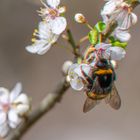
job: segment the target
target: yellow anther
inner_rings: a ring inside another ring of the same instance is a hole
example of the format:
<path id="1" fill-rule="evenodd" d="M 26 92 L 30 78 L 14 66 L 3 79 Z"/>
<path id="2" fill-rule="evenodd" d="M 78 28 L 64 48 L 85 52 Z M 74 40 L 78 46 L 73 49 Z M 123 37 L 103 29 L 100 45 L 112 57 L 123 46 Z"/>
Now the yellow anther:
<path id="1" fill-rule="evenodd" d="M 34 32 L 37 33 L 39 31 L 36 29 L 34 29 Z"/>
<path id="2" fill-rule="evenodd" d="M 31 40 L 34 44 L 36 42 L 36 38 L 32 38 Z"/>
<path id="3" fill-rule="evenodd" d="M 36 34 L 37 33 L 33 32 L 33 36 L 36 36 Z"/>
<path id="4" fill-rule="evenodd" d="M 35 37 L 38 32 L 38 30 L 36 28 L 33 33 L 33 37 L 34 35 Z"/>

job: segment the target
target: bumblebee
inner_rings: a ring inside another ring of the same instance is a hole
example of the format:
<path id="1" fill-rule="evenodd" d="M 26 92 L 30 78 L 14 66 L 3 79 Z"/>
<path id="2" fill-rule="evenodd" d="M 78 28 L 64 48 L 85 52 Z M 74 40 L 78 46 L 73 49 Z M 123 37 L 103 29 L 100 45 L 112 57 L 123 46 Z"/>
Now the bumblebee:
<path id="1" fill-rule="evenodd" d="M 95 66 L 91 71 L 90 73 L 91 77 L 85 73 L 81 68 L 81 70 L 86 79 L 87 83 L 87 87 L 85 90 L 87 97 L 83 108 L 83 112 L 85 112 L 85 113 L 89 111 L 97 105 L 101 100 L 105 99 L 105 102 L 111 106 L 113 108 L 117 110 L 120 108 L 121 104 L 121 100 L 115 85 L 114 82 L 116 78 L 116 75 L 113 67 L 112 66 L 110 61 L 103 58 L 100 58 L 95 65 Z"/>

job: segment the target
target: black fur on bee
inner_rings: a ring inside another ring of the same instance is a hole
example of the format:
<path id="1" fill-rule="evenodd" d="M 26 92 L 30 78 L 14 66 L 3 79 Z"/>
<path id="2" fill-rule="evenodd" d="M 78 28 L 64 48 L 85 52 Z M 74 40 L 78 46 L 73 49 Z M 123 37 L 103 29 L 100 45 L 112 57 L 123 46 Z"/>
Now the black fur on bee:
<path id="1" fill-rule="evenodd" d="M 95 66 L 92 70 L 91 68 L 90 74 L 86 74 L 83 70 L 81 67 L 81 69 L 82 73 L 85 78 L 87 82 L 87 86 L 86 91 L 87 95 L 91 98 L 98 98 L 99 96 L 99 99 L 104 97 L 110 93 L 112 89 L 112 86 L 115 80 L 116 75 L 113 68 L 112 67 L 109 61 L 109 60 L 104 59 L 100 59 L 95 65 Z"/>

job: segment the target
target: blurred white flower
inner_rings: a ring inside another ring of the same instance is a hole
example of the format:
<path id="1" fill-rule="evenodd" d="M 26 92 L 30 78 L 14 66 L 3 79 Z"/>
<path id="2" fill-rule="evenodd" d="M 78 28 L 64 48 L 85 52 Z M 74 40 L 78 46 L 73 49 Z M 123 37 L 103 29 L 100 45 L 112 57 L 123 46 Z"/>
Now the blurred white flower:
<path id="1" fill-rule="evenodd" d="M 41 8 L 41 10 L 39 12 L 40 14 L 46 22 L 50 23 L 51 29 L 53 33 L 58 35 L 62 33 L 66 28 L 67 24 L 66 18 L 62 16 L 61 16 L 66 10 L 66 8 L 64 7 L 59 7 L 60 1 L 61 0 L 46 0 L 47 3 L 42 2 L 45 7 L 46 8 Z"/>
<path id="2" fill-rule="evenodd" d="M 86 19 L 84 15 L 80 13 L 75 14 L 75 18 L 74 16 L 76 22 L 81 23 L 86 23 Z"/>
<path id="3" fill-rule="evenodd" d="M 0 135 L 1 137 L 5 137 L 8 133 L 11 127 L 12 129 L 16 128 L 21 122 L 24 116 L 27 115 L 28 111 L 29 111 L 30 107 L 29 99 L 26 94 L 22 93 L 21 94 L 22 87 L 21 83 L 17 83 L 13 90 L 10 93 L 7 88 L 0 87 Z"/>
<path id="4" fill-rule="evenodd" d="M 59 36 L 60 35 L 57 35 L 53 33 L 52 34 L 51 28 L 49 23 L 44 22 L 40 22 L 39 24 L 39 28 L 38 30 L 36 29 L 33 34 L 36 38 L 33 38 L 32 40 L 34 43 L 33 44 L 26 47 L 26 50 L 31 53 L 36 54 L 42 55 L 46 53 L 57 40 Z"/>
<path id="5" fill-rule="evenodd" d="M 118 22 L 118 28 L 122 30 L 127 30 L 133 25 L 137 23 L 137 16 L 132 12 L 132 8 L 131 5 L 130 5 L 125 2 L 123 1 L 125 0 L 108 0 L 108 1 L 105 5 L 102 11 L 101 12 L 102 17 L 103 15 L 104 22 L 106 22 L 111 19 L 111 20 L 114 19 Z"/>
<path id="6" fill-rule="evenodd" d="M 124 58 L 126 54 L 125 50 L 123 48 L 115 46 L 113 46 L 110 44 L 109 44 L 102 43 L 98 44 L 95 46 L 96 52 L 95 52 L 97 56 L 98 57 L 102 57 L 106 59 L 115 60 L 120 60 Z"/>
<path id="7" fill-rule="evenodd" d="M 85 73 L 87 75 L 89 75 L 91 68 L 91 66 L 86 64 L 75 64 L 71 65 L 71 66 L 69 70 L 68 74 L 70 81 L 71 87 L 76 90 L 79 91 L 83 89 L 86 82 L 86 78 L 84 74 Z"/>

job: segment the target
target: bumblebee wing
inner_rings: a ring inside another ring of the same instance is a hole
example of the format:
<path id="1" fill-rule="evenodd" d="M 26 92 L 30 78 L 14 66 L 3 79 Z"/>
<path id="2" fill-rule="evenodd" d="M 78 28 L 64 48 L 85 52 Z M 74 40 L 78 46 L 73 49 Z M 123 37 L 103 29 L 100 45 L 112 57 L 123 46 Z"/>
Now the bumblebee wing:
<path id="1" fill-rule="evenodd" d="M 96 106 L 99 102 L 96 100 L 90 99 L 88 96 L 84 104 L 83 108 L 83 112 L 86 113 Z"/>
<path id="2" fill-rule="evenodd" d="M 113 84 L 112 90 L 111 94 L 107 97 L 106 98 L 105 100 L 107 104 L 108 103 L 113 109 L 118 110 L 121 106 L 121 99 L 118 93 L 116 86 Z"/>
<path id="3" fill-rule="evenodd" d="M 109 94 L 105 99 L 105 103 L 108 104 L 109 104 L 111 96 L 111 94 Z"/>

